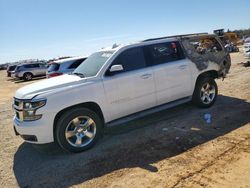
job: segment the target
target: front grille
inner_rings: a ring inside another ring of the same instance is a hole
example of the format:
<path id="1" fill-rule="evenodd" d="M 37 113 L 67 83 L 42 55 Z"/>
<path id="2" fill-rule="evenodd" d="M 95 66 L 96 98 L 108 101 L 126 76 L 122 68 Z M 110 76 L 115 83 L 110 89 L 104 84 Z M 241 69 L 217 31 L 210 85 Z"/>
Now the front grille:
<path id="1" fill-rule="evenodd" d="M 14 100 L 14 104 L 15 106 L 19 106 L 20 101 L 19 101 L 15 99 Z"/>
<path id="2" fill-rule="evenodd" d="M 20 110 L 24 109 L 23 108 L 23 101 L 19 100 L 21 99 L 14 98 L 14 108 Z"/>
<path id="3" fill-rule="evenodd" d="M 13 107 L 13 108 L 15 111 L 16 118 L 20 121 L 22 121 L 22 116 L 23 110 L 22 112 L 23 108 L 23 101 L 19 100 L 21 99 L 14 98 Z"/>

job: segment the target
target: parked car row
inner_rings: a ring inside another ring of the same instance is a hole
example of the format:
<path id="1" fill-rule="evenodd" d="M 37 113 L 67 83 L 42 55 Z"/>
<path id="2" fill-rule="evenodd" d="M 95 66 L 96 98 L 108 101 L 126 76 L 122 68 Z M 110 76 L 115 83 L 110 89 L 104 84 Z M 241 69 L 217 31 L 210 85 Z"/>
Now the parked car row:
<path id="1" fill-rule="evenodd" d="M 7 70 L 7 77 L 11 77 L 14 79 L 29 81 L 33 79 L 34 77 L 38 77 L 47 76 L 47 78 L 58 76 L 63 74 L 67 74 L 72 72 L 88 57 L 75 57 L 73 58 L 69 58 L 51 62 L 53 63 L 47 64 L 38 62 L 34 63 L 26 63 L 14 65 L 10 65 Z"/>

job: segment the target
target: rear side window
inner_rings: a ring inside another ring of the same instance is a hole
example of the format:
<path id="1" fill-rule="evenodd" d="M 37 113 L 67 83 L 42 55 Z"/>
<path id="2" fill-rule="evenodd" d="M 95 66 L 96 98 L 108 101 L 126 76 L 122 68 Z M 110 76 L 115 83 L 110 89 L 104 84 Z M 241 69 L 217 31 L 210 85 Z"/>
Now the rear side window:
<path id="1" fill-rule="evenodd" d="M 212 52 L 218 52 L 223 50 L 222 46 L 221 45 L 216 39 L 217 38 L 210 37 L 206 37 L 204 38 L 190 39 L 190 43 L 189 45 L 193 47 L 198 54 L 204 54 Z"/>
<path id="2" fill-rule="evenodd" d="M 42 64 L 42 63 L 38 65 L 42 68 L 46 68 L 46 64 Z"/>
<path id="3" fill-rule="evenodd" d="M 24 68 L 38 68 L 39 66 L 39 64 L 26 64 L 28 65 L 23 65 Z"/>
<path id="4" fill-rule="evenodd" d="M 58 71 L 60 66 L 60 65 L 56 63 L 53 63 L 49 66 L 48 71 L 49 72 Z"/>
<path id="5" fill-rule="evenodd" d="M 146 46 L 144 48 L 146 58 L 148 62 L 147 63 L 152 65 L 163 64 L 161 63 L 166 63 L 182 59 L 184 59 L 184 55 L 181 47 L 178 41 L 174 42 L 168 42 L 162 43 Z"/>
<path id="6" fill-rule="evenodd" d="M 76 69 L 86 58 L 82 59 L 79 59 L 74 61 L 69 67 L 69 69 Z"/>
<path id="7" fill-rule="evenodd" d="M 122 71 L 125 72 L 135 70 L 146 67 L 146 65 L 142 48 L 140 47 L 136 47 L 134 48 L 128 49 L 123 52 L 116 58 L 112 64 L 113 65 L 118 65 L 118 64 L 122 65 L 124 70 Z"/>

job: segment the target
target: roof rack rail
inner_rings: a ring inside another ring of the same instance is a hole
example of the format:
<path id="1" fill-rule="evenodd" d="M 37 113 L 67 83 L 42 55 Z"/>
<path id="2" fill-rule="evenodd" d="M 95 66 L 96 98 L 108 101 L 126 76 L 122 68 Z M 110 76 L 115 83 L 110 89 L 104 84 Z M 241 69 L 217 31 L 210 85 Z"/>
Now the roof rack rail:
<path id="1" fill-rule="evenodd" d="M 190 34 L 176 35 L 163 37 L 155 38 L 148 39 L 141 41 L 144 42 L 151 41 L 165 39 L 170 38 L 179 37 L 194 36 L 205 35 L 209 34 L 206 32 L 202 33 L 196 33 Z"/>

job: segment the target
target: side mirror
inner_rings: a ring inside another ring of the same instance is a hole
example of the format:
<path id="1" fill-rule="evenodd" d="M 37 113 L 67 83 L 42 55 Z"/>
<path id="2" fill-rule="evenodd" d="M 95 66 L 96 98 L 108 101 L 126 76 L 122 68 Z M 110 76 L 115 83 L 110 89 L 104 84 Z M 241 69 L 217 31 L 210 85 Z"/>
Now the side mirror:
<path id="1" fill-rule="evenodd" d="M 120 72 L 124 70 L 122 65 L 112 65 L 110 69 L 109 70 L 109 71 L 111 74 L 116 72 Z"/>

